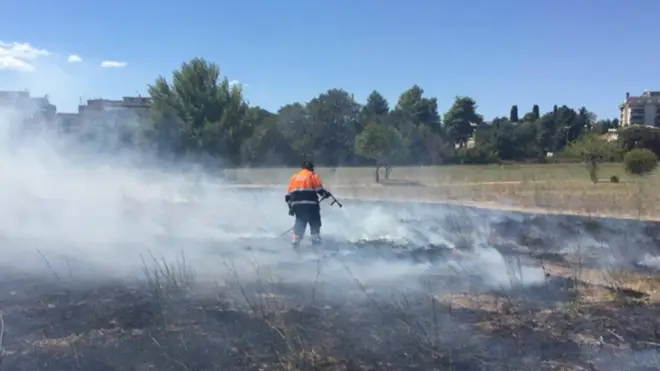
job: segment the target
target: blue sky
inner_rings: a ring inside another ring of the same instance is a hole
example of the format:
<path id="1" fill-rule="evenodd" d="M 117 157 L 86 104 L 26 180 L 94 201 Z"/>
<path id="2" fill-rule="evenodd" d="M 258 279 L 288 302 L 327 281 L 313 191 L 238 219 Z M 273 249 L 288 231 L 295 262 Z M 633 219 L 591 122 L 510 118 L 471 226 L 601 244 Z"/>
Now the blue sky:
<path id="1" fill-rule="evenodd" d="M 146 92 L 146 85 L 161 74 L 167 76 L 185 60 L 199 55 L 220 64 L 223 75 L 246 84 L 245 95 L 250 102 L 274 110 L 291 101 L 307 101 L 328 88 L 343 87 L 361 101 L 375 88 L 395 104 L 399 93 L 416 83 L 423 87 L 428 95 L 439 98 L 441 113 L 448 109 L 455 95 L 472 95 L 487 120 L 497 115 L 508 115 L 511 104 L 518 104 L 521 113 L 531 110 L 532 104 L 539 104 L 543 112 L 556 104 L 588 107 L 601 118 L 618 117 L 617 107 L 627 91 L 638 95 L 643 89 L 660 90 L 658 20 L 660 2 L 647 0 L 619 1 L 549 1 L 477 0 L 473 1 L 423 0 L 396 1 L 380 0 L 195 1 L 191 2 L 115 0 L 111 2 L 22 0 L 2 2 L 0 9 L 5 16 L 0 24 L 0 39 L 4 42 L 27 42 L 34 47 L 47 50 L 52 54 L 32 60 L 37 70 L 31 73 L 0 70 L 0 88 L 29 87 L 33 95 L 48 93 L 61 111 L 75 111 L 79 96 L 116 98 Z M 99 68 L 102 60 L 126 61 L 125 68 Z M 65 58 L 72 53 L 82 56 L 83 62 L 68 65 Z"/>

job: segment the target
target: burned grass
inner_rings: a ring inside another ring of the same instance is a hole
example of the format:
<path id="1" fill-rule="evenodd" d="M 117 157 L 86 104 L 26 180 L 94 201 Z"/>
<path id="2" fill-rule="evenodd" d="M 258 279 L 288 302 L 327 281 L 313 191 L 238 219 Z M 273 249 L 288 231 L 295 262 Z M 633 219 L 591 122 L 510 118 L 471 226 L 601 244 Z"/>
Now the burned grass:
<path id="1" fill-rule="evenodd" d="M 0 312 L 3 325 L 0 338 L 0 370 L 190 370 L 622 370 L 657 370 L 660 364 L 660 275 L 630 263 L 643 252 L 657 252 L 658 225 L 630 225 L 599 220 L 555 219 L 551 216 L 512 221 L 491 217 L 489 244 L 502 253 L 509 280 L 498 287 L 466 265 L 479 248 L 461 248 L 475 243 L 467 234 L 470 225 L 443 223 L 457 236 L 454 247 L 430 245 L 416 251 L 378 241 L 353 247 L 357 250 L 393 250 L 392 258 L 430 267 L 427 271 L 399 288 L 365 283 L 354 277 L 339 284 L 334 277 L 316 276 L 305 282 L 269 277 L 238 278 L 231 264 L 224 264 L 226 276 L 220 283 L 198 281 L 183 258 L 167 263 L 153 257 L 144 259 L 144 280 L 137 282 L 76 282 L 65 276 L 41 277 L 20 276 L 3 268 L 0 278 Z M 622 252 L 610 251 L 622 264 L 605 264 L 597 243 L 615 239 L 626 230 L 631 247 Z M 543 273 L 532 284 L 522 273 L 527 266 Z"/>
<path id="2" fill-rule="evenodd" d="M 658 369 L 660 347 L 660 298 L 658 294 L 659 277 L 629 273 L 616 275 L 617 282 L 598 281 L 584 271 L 579 275 L 561 265 L 546 263 L 546 281 L 543 285 L 518 290 L 460 291 L 446 288 L 444 279 L 431 276 L 425 278 L 429 284 L 404 292 L 375 292 L 359 285 L 337 294 L 337 287 L 321 283 L 253 282 L 231 282 L 215 288 L 215 295 L 197 295 L 192 288 L 162 297 L 149 284 L 133 285 L 114 283 L 98 287 L 80 286 L 64 289 L 61 283 L 43 283 L 28 294 L 19 295 L 28 284 L 26 280 L 2 282 L 8 293 L 1 300 L 4 323 L 2 368 L 6 370 L 412 370 L 570 370 Z M 612 368 L 612 359 L 627 359 L 622 368 Z"/>

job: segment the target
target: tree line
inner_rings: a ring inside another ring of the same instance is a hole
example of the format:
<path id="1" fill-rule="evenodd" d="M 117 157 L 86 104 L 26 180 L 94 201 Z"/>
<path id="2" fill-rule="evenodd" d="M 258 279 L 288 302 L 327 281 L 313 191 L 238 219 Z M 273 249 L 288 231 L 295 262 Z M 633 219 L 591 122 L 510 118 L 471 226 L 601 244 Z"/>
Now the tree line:
<path id="1" fill-rule="evenodd" d="M 162 156 L 222 159 L 224 166 L 270 166 L 299 165 L 302 159 L 313 159 L 318 166 L 374 165 L 378 166 L 505 163 L 510 162 L 537 162 L 558 161 L 566 155 L 580 152 L 573 143 L 594 144 L 589 138 L 596 137 L 618 127 L 618 119 L 599 120 L 585 107 L 572 108 L 565 105 L 555 105 L 545 113 L 535 104 L 528 113 L 514 105 L 508 117 L 497 117 L 487 122 L 479 112 L 477 102 L 468 96 L 456 96 L 450 109 L 444 113 L 438 112 L 438 99 L 426 95 L 422 87 L 415 85 L 404 91 L 392 106 L 377 90 L 371 93 L 364 104 L 357 102 L 352 94 L 340 88 L 330 89 L 305 103 L 295 102 L 285 105 L 275 113 L 249 103 L 244 99 L 241 85 L 233 85 L 220 75 L 220 66 L 200 58 L 196 58 L 182 64 L 168 79 L 160 75 L 147 89 L 152 100 L 151 110 L 129 120 L 124 116 L 98 118 L 108 124 L 83 125 L 78 139 L 97 142 L 108 137 L 109 127 L 115 128 L 112 145 L 128 146 Z M 599 161 L 616 161 L 621 159 L 621 149 L 638 147 L 641 142 L 653 148 L 652 138 L 622 144 L 621 137 L 608 151 L 611 155 L 598 152 Z"/>

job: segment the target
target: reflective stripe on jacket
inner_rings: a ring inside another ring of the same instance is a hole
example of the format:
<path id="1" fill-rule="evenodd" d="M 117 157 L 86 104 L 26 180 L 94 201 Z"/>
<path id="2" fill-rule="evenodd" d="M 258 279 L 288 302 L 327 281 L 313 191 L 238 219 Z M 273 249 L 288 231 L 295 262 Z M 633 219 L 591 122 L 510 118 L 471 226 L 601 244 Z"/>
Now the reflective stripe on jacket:
<path id="1" fill-rule="evenodd" d="M 287 191 L 287 196 L 290 200 L 290 204 L 291 206 L 303 204 L 319 204 L 318 194 L 322 194 L 325 193 L 320 177 L 315 173 L 306 169 L 303 169 L 291 177 Z"/>

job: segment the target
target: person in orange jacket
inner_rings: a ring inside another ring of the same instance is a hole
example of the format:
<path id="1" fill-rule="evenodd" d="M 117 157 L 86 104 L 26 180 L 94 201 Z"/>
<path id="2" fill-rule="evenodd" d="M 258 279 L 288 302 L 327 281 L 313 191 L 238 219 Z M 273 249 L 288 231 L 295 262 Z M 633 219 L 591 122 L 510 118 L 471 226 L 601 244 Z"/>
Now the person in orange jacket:
<path id="1" fill-rule="evenodd" d="M 310 161 L 305 161 L 302 166 L 302 169 L 291 177 L 285 197 L 285 200 L 289 206 L 289 215 L 295 215 L 295 220 L 293 231 L 292 243 L 294 247 L 298 247 L 303 238 L 308 223 L 313 244 L 320 244 L 321 240 L 320 235 L 321 221 L 319 196 L 325 198 L 332 197 L 331 193 L 324 189 L 321 179 L 314 171 L 314 164 Z"/>

